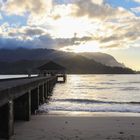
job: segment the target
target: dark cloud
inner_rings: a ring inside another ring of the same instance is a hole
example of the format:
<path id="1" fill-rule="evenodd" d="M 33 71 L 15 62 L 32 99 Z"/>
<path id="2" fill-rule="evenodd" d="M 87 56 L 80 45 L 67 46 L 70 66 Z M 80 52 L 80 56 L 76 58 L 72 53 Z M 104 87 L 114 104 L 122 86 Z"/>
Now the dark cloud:
<path id="1" fill-rule="evenodd" d="M 39 37 L 39 38 L 41 42 L 46 42 L 44 43 L 49 44 L 54 47 L 59 48 L 67 46 L 79 45 L 85 42 L 92 40 L 92 38 L 87 36 L 79 38 L 78 37 L 68 38 L 52 38 L 50 35 L 46 34 L 48 35 L 43 35 Z"/>
<path id="2" fill-rule="evenodd" d="M 101 45 L 100 48 L 119 48 L 120 47 L 121 48 L 123 44 L 123 47 L 125 47 L 124 44 L 125 43 L 120 41 L 116 43 L 117 42 L 115 42 L 108 44 Z"/>
<path id="3" fill-rule="evenodd" d="M 32 41 L 28 40 L 29 41 L 25 41 L 13 38 L 6 38 L 0 37 L 0 48 L 9 48 L 13 49 L 14 48 L 23 47 L 28 48 L 28 47 L 32 48 L 33 46 L 32 45 Z"/>
<path id="4" fill-rule="evenodd" d="M 131 41 L 136 40 L 140 38 L 140 31 L 135 31 L 137 32 L 132 31 L 128 31 L 124 36 L 127 38 L 129 38 L 129 40 L 133 40 Z"/>
<path id="5" fill-rule="evenodd" d="M 84 36 L 86 37 L 77 38 L 79 37 L 73 38 L 53 38 L 48 34 L 44 34 L 46 35 L 42 35 L 38 37 L 36 37 L 33 39 L 25 39 L 27 40 L 14 38 L 12 37 L 13 38 L 8 37 L 10 38 L 2 37 L 0 39 L 0 48 L 16 48 L 20 47 L 29 48 L 42 48 L 57 49 L 68 46 L 79 45 L 87 41 L 92 40 L 92 38 L 90 37 Z"/>
<path id="6" fill-rule="evenodd" d="M 56 44 L 59 46 L 63 47 L 68 46 L 79 45 L 88 41 L 92 40 L 92 38 L 87 36 L 79 38 L 78 37 L 68 38 L 64 39 L 66 38 L 61 38 L 55 39 Z"/>
<path id="7" fill-rule="evenodd" d="M 100 41 L 102 43 L 106 43 L 107 42 L 120 40 L 122 37 L 120 35 L 119 37 L 115 35 L 114 37 L 112 34 L 112 36 L 101 38 Z"/>
<path id="8" fill-rule="evenodd" d="M 43 29 L 39 28 L 33 28 L 29 27 L 24 29 L 24 34 L 28 36 L 40 35 L 47 32 Z"/>
<path id="9" fill-rule="evenodd" d="M 33 27 L 25 26 L 23 27 L 15 29 L 17 28 L 13 29 L 15 28 L 9 28 L 9 30 L 7 32 L 8 36 L 11 37 L 19 37 L 23 38 L 30 37 L 39 36 L 43 34 L 46 34 L 48 32 L 44 29 L 39 27 Z"/>

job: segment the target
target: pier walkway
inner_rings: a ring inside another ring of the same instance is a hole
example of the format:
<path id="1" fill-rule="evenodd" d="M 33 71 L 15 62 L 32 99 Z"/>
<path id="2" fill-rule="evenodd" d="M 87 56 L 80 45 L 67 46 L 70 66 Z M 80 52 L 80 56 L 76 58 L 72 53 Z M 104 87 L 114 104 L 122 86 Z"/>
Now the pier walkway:
<path id="1" fill-rule="evenodd" d="M 48 77 L 40 77 L 13 79 L 0 80 L 0 138 L 10 138 L 11 134 L 12 136 L 14 132 L 14 121 L 16 120 L 20 120 L 29 121 L 31 117 L 31 114 L 35 114 L 35 111 L 38 109 L 39 105 L 43 104 L 48 97 L 50 96 L 54 86 L 57 82 L 57 76 L 50 76 Z"/>

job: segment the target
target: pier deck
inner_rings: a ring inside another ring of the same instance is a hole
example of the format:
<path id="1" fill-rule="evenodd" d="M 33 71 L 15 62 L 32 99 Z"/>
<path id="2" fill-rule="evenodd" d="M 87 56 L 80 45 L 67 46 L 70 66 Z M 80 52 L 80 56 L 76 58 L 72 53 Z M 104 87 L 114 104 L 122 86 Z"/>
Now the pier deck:
<path id="1" fill-rule="evenodd" d="M 14 79 L 0 80 L 0 138 L 9 138 L 14 132 L 14 121 L 17 120 L 22 120 L 29 121 L 32 113 L 33 115 L 37 109 L 38 109 L 39 105 L 44 103 L 45 99 L 46 99 L 50 96 L 54 86 L 57 82 L 57 76 L 51 76 L 49 77 L 38 77 L 28 78 Z"/>

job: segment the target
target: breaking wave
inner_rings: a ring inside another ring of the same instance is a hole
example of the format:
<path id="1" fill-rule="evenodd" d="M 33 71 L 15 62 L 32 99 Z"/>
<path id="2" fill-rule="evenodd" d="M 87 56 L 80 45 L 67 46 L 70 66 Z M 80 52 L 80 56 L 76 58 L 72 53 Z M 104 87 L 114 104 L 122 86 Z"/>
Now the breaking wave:
<path id="1" fill-rule="evenodd" d="M 86 99 L 52 99 L 51 102 L 65 102 L 78 103 L 91 104 L 97 103 L 102 104 L 102 103 L 109 104 L 136 104 L 140 105 L 140 102 L 132 102 L 134 101 L 130 102 L 123 102 L 109 101 L 93 100 L 87 99 Z"/>

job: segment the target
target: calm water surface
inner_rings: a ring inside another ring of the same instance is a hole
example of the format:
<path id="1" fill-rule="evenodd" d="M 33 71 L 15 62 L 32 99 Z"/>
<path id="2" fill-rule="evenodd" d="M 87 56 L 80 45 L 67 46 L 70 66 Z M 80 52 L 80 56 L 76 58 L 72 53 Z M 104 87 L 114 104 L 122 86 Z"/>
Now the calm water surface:
<path id="1" fill-rule="evenodd" d="M 62 111 L 81 112 L 123 112 L 136 113 L 140 113 L 140 75 L 68 75 L 67 82 L 64 84 L 57 84 L 54 89 L 53 94 L 53 95 L 50 100 L 49 103 L 45 103 L 44 105 L 40 106 L 39 110 L 42 112 L 49 112 L 54 111 L 58 112 Z"/>

